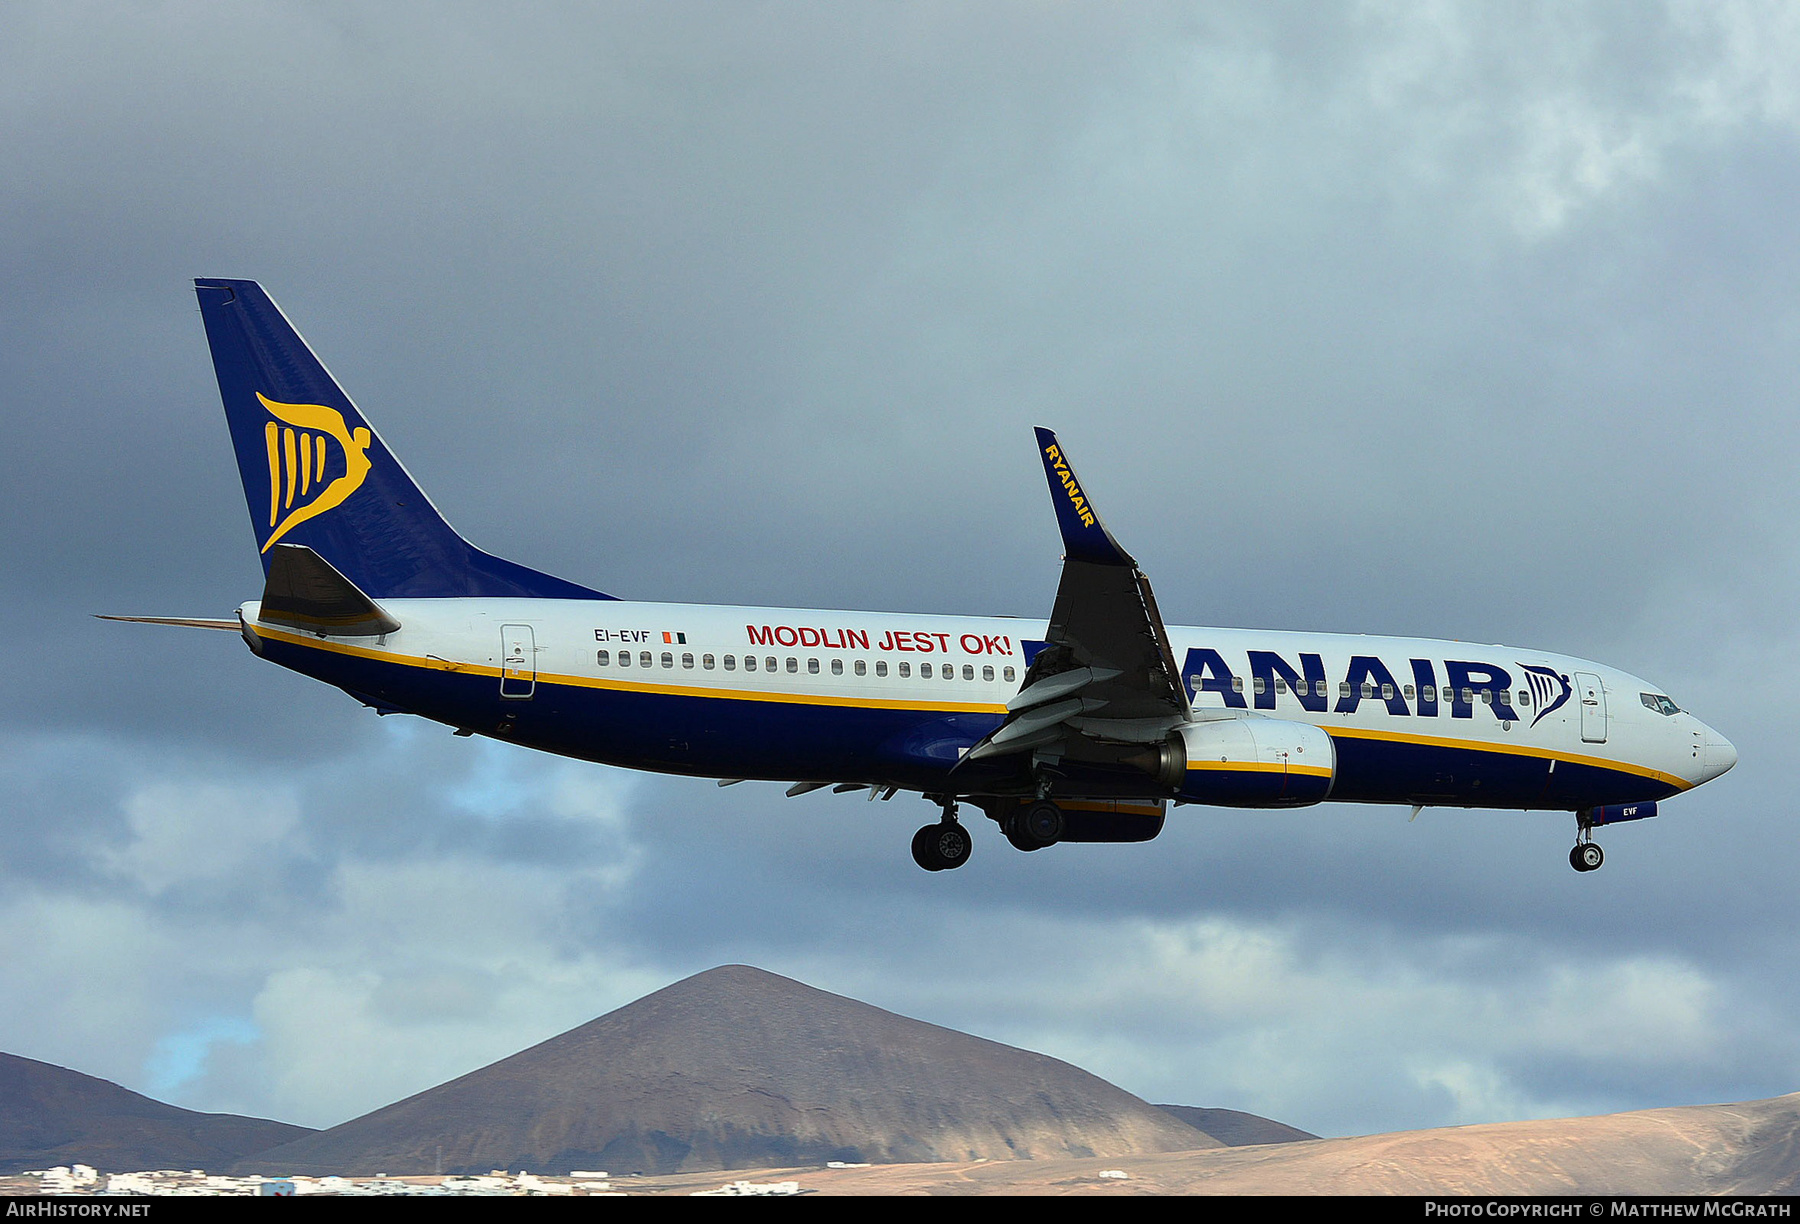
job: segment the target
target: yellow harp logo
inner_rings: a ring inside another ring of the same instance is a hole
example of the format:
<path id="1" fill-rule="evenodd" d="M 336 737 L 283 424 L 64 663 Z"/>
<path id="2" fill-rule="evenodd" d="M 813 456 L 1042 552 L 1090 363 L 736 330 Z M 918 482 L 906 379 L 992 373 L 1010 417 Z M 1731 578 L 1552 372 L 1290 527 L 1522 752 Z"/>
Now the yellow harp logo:
<path id="1" fill-rule="evenodd" d="M 269 536 L 261 551 L 265 553 L 292 528 L 341 504 L 362 485 L 372 466 L 365 452 L 372 440 L 369 429 L 359 426 L 352 432 L 340 412 L 322 405 L 281 403 L 257 393 L 257 398 L 275 419 L 265 424 L 270 491 Z M 342 457 L 343 472 L 326 483 L 328 454 L 334 441 Z"/>

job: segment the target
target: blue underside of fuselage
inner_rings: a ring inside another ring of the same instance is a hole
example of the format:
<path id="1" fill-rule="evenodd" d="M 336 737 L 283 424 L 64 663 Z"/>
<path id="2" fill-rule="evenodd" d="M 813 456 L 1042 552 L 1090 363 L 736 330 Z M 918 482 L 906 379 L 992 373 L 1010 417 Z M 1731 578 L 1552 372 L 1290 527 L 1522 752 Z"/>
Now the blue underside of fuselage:
<path id="1" fill-rule="evenodd" d="M 1024 783 L 1020 757 L 973 763 L 948 776 L 964 751 L 1003 723 L 1002 715 L 693 696 L 537 682 L 529 700 L 502 698 L 495 676 L 429 669 L 264 639 L 263 658 L 347 690 L 364 701 L 552 753 L 628 767 L 705 777 L 867 782 L 930 793 L 1015 794 Z M 1649 777 L 1570 760 L 1341 734 L 1333 737 L 1338 761 L 1330 800 L 1514 809 L 1576 809 L 1665 798 L 1678 788 Z"/>

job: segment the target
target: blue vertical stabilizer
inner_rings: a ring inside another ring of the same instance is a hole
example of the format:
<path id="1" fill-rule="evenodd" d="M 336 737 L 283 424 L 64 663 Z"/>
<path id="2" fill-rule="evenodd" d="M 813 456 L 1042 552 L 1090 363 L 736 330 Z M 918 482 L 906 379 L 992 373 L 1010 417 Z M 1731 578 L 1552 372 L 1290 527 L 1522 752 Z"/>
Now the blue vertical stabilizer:
<path id="1" fill-rule="evenodd" d="M 431 597 L 519 597 L 609 599 L 607 595 L 485 553 L 469 544 L 448 525 L 262 288 L 254 281 L 203 278 L 195 284 L 251 516 L 266 574 L 275 545 L 285 543 L 309 547 L 370 598 Z"/>

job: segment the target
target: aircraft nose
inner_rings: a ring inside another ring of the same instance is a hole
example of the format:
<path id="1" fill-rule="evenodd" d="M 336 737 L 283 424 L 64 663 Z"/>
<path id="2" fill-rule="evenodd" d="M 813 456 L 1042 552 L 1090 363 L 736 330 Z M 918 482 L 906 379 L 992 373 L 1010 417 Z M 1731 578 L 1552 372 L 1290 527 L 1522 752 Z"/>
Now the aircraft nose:
<path id="1" fill-rule="evenodd" d="M 1728 739 L 1710 727 L 1706 727 L 1702 735 L 1701 762 L 1703 769 L 1702 781 L 1708 781 L 1729 771 L 1738 761 L 1738 750 Z"/>

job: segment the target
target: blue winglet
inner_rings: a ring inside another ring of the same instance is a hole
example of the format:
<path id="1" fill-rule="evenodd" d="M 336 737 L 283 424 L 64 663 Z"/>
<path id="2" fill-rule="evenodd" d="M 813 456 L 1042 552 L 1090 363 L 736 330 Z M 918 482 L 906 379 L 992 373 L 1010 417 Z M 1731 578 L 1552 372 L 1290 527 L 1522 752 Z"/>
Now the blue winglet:
<path id="1" fill-rule="evenodd" d="M 1039 427 L 1035 430 L 1063 540 L 1066 559 L 1105 565 L 1135 567 L 1135 560 L 1118 545 L 1099 518 L 1060 446 L 1053 431 Z"/>

